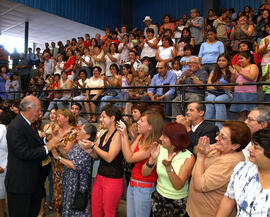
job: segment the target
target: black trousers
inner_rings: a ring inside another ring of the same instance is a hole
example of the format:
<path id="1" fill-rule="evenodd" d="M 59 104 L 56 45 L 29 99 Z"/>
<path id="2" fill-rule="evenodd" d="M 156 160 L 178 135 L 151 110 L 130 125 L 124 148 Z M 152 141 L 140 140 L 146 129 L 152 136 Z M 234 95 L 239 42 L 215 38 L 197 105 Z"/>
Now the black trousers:
<path id="1" fill-rule="evenodd" d="M 37 217 L 38 214 L 40 209 L 41 201 L 41 190 L 40 192 L 31 194 L 22 194 L 12 193 L 8 192 L 7 195 L 8 203 L 8 207 L 9 217 Z"/>

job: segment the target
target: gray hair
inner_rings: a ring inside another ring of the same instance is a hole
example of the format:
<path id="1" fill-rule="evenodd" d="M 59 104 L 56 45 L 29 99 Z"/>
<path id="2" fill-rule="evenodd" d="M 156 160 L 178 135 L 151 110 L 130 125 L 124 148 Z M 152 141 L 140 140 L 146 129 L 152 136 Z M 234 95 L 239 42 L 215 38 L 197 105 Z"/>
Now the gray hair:
<path id="1" fill-rule="evenodd" d="M 190 61 L 192 59 L 196 59 L 194 60 L 198 63 L 200 63 L 200 58 L 196 56 L 191 56 L 189 60 Z"/>
<path id="2" fill-rule="evenodd" d="M 259 113 L 258 117 L 257 118 L 258 123 L 267 122 L 268 128 L 270 127 L 270 107 L 264 106 L 260 106 L 259 107 L 255 107 L 255 108 L 251 110 L 253 111 L 258 111 Z"/>
<path id="3" fill-rule="evenodd" d="M 34 100 L 30 98 L 25 98 L 20 102 L 19 109 L 20 107 L 20 111 L 24 112 L 28 109 L 26 108 L 31 108 L 31 109 L 35 108 L 36 105 L 35 104 Z"/>
<path id="4" fill-rule="evenodd" d="M 142 65 L 139 65 L 138 70 L 141 70 L 145 72 L 146 73 L 148 73 L 149 69 L 150 68 L 146 65 L 144 64 L 140 64 Z"/>
<path id="5" fill-rule="evenodd" d="M 194 8 L 190 10 L 190 12 L 194 12 L 197 13 L 198 11 L 198 9 Z"/>

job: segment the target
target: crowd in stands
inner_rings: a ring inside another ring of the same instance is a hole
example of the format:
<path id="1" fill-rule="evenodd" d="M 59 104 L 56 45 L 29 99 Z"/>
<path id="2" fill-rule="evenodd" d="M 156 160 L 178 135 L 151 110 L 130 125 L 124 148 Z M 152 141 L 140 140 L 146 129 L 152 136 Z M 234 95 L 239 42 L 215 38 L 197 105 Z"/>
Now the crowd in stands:
<path id="1" fill-rule="evenodd" d="M 1 100 L 0 126 L 10 123 L 2 120 L 10 108 L 17 114 L 22 107 L 22 102 L 38 97 L 45 113 L 36 124 L 39 136 L 48 140 L 58 137 L 63 138 L 56 147 L 51 150 L 52 155 L 42 160 L 42 201 L 38 217 L 44 216 L 45 200 L 56 212 L 58 216 L 90 216 L 95 217 L 116 216 L 117 208 L 126 186 L 127 217 L 172 216 L 208 217 L 215 216 L 269 216 L 270 162 L 270 110 L 268 106 L 258 106 L 248 103 L 259 101 L 258 91 L 264 91 L 264 102 L 270 102 L 270 85 L 265 85 L 261 90 L 256 84 L 241 85 L 252 82 L 270 82 L 270 1 L 268 0 L 256 11 L 248 6 L 242 11 L 237 13 L 232 9 L 220 8 L 218 12 L 210 9 L 207 18 L 202 17 L 197 9 L 191 9 L 189 15 L 184 15 L 178 19 L 165 15 L 161 24 L 153 24 L 150 16 L 144 17 L 145 30 L 134 28 L 130 32 L 125 24 L 114 30 L 106 28 L 104 37 L 98 34 L 91 38 L 89 34 L 64 42 L 45 43 L 45 49 L 36 48 L 34 52 L 29 47 L 27 55 L 13 53 L 10 57 L 13 61 L 12 69 L 8 68 L 7 52 L 0 46 L 0 94 Z M 74 197 L 78 188 L 86 193 L 93 183 L 90 200 L 86 199 L 86 204 L 83 210 L 74 209 Z M 2 183 L 0 183 L 0 216 L 4 209 Z M 238 120 L 228 120 L 227 114 L 230 110 L 238 115 Z M 0 175 L 6 173 L 6 163 L 0 162 Z M 50 193 L 47 197 L 44 185 L 48 176 Z M 181 84 L 192 85 L 187 87 L 169 87 Z M 181 103 L 182 99 L 189 102 L 185 108 Z M 10 141 L 0 137 L 5 145 Z M 176 118 L 175 122 L 169 120 L 170 115 Z M 237 86 L 225 86 L 230 83 L 237 83 Z M 92 123 L 99 122 L 98 130 Z M 6 134 L 5 126 L 0 132 Z M 125 102 L 136 99 L 136 103 Z M 24 98 L 19 107 L 19 99 Z M 223 102 L 233 102 L 230 106 Z M 201 84 L 210 84 L 207 88 Z M 207 122 L 213 118 L 216 122 Z M 205 104 L 200 101 L 211 102 Z M 87 115 L 80 115 L 84 111 Z M 128 87 L 140 87 L 134 89 Z"/>

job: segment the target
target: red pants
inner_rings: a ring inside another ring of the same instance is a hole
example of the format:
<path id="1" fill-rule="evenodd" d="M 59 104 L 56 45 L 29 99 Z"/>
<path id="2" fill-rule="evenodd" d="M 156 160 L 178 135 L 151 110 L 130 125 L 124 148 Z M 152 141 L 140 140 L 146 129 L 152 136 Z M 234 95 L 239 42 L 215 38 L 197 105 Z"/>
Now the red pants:
<path id="1" fill-rule="evenodd" d="M 117 179 L 109 178 L 99 175 L 97 175 L 94 181 L 91 197 L 91 217 L 104 217 L 116 217 L 117 209 L 118 204 L 121 198 L 124 188 L 124 179 L 122 178 Z"/>

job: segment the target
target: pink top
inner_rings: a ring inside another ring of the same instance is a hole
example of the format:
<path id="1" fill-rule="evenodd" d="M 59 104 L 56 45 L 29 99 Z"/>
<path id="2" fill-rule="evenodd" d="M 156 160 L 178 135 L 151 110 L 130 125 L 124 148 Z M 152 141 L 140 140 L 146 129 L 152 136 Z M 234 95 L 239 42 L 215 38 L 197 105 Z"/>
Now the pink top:
<path id="1" fill-rule="evenodd" d="M 234 92 L 239 93 L 256 93 L 257 91 L 257 86 L 255 85 L 247 85 L 243 86 L 235 86 Z M 238 73 L 237 74 L 236 83 L 243 83 L 256 82 L 257 80 L 257 75 L 254 81 L 248 80 Z M 250 73 L 250 71 L 246 69 L 242 69 L 244 72 L 249 73 Z"/>

